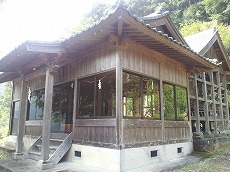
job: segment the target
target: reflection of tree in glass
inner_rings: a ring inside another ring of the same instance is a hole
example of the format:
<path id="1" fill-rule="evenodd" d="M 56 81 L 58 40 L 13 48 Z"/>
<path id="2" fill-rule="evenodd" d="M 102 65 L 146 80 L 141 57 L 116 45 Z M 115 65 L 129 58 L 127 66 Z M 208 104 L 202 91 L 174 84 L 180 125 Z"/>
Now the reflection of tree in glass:
<path id="1" fill-rule="evenodd" d="M 173 85 L 168 84 L 164 84 L 163 88 L 164 96 L 164 116 L 165 120 L 175 120 L 175 113 L 174 98 L 174 90 Z"/>
<path id="2" fill-rule="evenodd" d="M 143 112 L 143 116 L 147 118 L 161 119 L 160 118 L 159 107 L 159 82 L 151 79 L 143 78 Z"/>
<path id="3" fill-rule="evenodd" d="M 124 111 L 124 115 L 127 116 L 131 116 L 140 117 L 140 81 L 140 77 L 138 76 L 126 73 L 123 73 L 123 95 L 124 107 L 125 107 Z"/>
<path id="4" fill-rule="evenodd" d="M 176 89 L 176 96 L 177 112 L 177 120 L 188 120 L 188 114 L 187 99 L 187 93 L 186 88 L 181 87 L 177 86 Z"/>

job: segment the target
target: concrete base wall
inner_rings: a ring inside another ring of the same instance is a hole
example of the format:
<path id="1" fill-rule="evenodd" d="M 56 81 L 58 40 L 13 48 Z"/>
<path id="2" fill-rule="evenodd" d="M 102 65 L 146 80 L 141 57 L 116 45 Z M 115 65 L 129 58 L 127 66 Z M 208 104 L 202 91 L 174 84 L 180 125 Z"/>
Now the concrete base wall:
<path id="1" fill-rule="evenodd" d="M 87 166 L 95 167 L 100 168 L 104 170 L 107 170 L 116 172 L 120 171 L 120 151 L 118 150 L 105 148 L 88 146 L 73 144 L 67 156 L 67 161 L 71 161 L 76 163 L 80 165 Z"/>
<path id="2" fill-rule="evenodd" d="M 77 163 L 81 165 L 96 167 L 105 170 L 117 172 L 130 170 L 135 169 L 146 166 L 151 164 L 158 163 L 165 161 L 182 157 L 192 153 L 193 151 L 193 142 L 186 142 L 184 143 L 180 143 L 163 145 L 144 147 L 133 148 L 129 148 L 122 150 L 117 150 L 113 149 L 103 148 L 73 144 L 67 156 L 67 160 Z M 151 156 L 152 153 L 152 158 Z"/>

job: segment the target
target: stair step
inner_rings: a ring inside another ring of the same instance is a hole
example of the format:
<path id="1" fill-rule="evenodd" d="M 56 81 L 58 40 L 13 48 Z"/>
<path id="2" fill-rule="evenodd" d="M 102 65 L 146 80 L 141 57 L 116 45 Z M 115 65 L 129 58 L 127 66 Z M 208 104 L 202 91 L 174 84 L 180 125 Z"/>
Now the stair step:
<path id="1" fill-rule="evenodd" d="M 41 159 L 41 152 L 31 151 L 29 154 L 29 158 L 37 161 Z"/>
<path id="2" fill-rule="evenodd" d="M 55 138 L 50 138 L 50 142 L 49 144 L 50 150 L 49 157 L 49 161 L 54 162 L 52 163 L 57 164 L 70 148 L 71 146 L 73 135 L 71 132 L 66 139 L 62 139 L 64 138 L 63 136 L 65 135 L 60 135 L 60 137 L 57 133 L 55 136 Z M 42 137 L 39 137 L 37 140 L 25 154 L 25 157 L 28 158 L 36 160 L 41 160 L 41 155 L 42 141 Z"/>
<path id="3" fill-rule="evenodd" d="M 50 150 L 55 150 L 60 146 L 49 146 L 50 148 Z M 43 145 L 38 144 L 40 145 L 35 145 L 35 147 L 37 147 L 40 151 L 42 146 Z"/>

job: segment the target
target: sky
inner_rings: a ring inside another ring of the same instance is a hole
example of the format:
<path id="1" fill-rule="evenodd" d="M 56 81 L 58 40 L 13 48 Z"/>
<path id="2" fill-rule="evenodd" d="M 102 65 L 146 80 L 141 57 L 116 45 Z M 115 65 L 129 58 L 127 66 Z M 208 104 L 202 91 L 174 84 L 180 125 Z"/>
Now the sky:
<path id="1" fill-rule="evenodd" d="M 0 5 L 0 59 L 5 55 L 11 51 L 16 47 L 27 40 L 40 41 L 53 41 L 58 40 L 62 37 L 66 35 L 75 27 L 76 27 L 83 15 L 89 11 L 92 7 L 96 0 L 6 0 Z M 112 4 L 115 3 L 115 0 L 97 0 L 99 2 Z"/>

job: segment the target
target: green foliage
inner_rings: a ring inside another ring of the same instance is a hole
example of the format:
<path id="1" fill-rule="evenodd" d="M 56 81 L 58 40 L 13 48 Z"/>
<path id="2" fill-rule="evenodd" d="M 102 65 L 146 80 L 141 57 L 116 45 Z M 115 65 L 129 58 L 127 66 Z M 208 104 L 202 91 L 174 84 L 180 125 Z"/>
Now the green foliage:
<path id="1" fill-rule="evenodd" d="M 0 94 L 0 138 L 1 138 L 7 135 L 8 130 L 9 126 L 10 111 L 11 105 L 11 96 L 12 88 L 12 84 L 13 83 L 9 82 L 5 84 L 4 83 L 4 87 L 3 91 Z"/>

